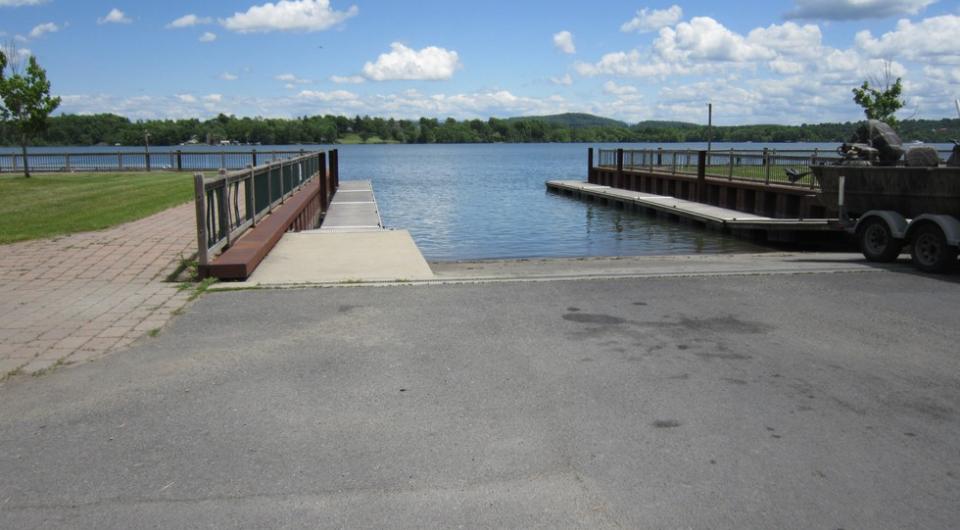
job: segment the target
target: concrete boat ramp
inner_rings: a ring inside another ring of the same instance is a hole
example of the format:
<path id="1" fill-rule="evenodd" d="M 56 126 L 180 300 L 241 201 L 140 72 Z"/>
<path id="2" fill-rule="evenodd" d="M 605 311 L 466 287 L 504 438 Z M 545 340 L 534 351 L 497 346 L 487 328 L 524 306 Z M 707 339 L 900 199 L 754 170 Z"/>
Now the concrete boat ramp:
<path id="1" fill-rule="evenodd" d="M 269 255 L 246 281 L 221 283 L 216 286 L 226 289 L 265 286 L 276 286 L 325 283 L 389 282 L 433 279 L 433 273 L 407 230 L 387 230 L 383 225 L 370 181 L 343 181 L 335 195 L 319 229 L 285 234 Z"/>

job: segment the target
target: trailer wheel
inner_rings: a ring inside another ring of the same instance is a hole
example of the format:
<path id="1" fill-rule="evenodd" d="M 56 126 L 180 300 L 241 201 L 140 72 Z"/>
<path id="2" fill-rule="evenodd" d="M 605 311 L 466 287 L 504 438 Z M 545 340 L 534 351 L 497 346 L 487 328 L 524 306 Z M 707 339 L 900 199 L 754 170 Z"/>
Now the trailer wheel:
<path id="1" fill-rule="evenodd" d="M 949 246 L 942 230 L 936 224 L 929 222 L 924 222 L 921 226 L 917 227 L 912 238 L 911 253 L 914 267 L 924 272 L 937 273 L 949 272 L 957 267 L 958 248 Z"/>
<path id="2" fill-rule="evenodd" d="M 888 225 L 884 220 L 877 217 L 872 217 L 863 222 L 857 231 L 857 237 L 861 252 L 869 261 L 880 262 L 890 262 L 896 260 L 902 250 L 903 242 L 894 238 Z"/>

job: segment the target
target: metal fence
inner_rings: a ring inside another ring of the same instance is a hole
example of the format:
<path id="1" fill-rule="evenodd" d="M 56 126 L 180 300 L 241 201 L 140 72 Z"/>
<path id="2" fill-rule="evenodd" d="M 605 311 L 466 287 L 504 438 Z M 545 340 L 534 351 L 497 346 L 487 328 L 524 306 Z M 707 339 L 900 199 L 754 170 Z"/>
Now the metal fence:
<path id="1" fill-rule="evenodd" d="M 243 168 L 304 155 L 305 151 L 178 151 L 165 152 L 132 152 L 128 151 L 77 153 L 28 153 L 27 160 L 30 172 L 57 172 L 136 171 L 194 171 Z M 0 153 L 0 173 L 24 172 L 23 155 L 15 153 Z"/>
<path id="2" fill-rule="evenodd" d="M 294 158 L 271 161 L 265 164 L 236 171 L 221 170 L 216 177 L 207 180 L 202 173 L 195 174 L 195 186 L 198 232 L 198 260 L 201 265 L 207 265 L 211 256 L 227 247 L 247 230 L 318 175 L 324 180 L 327 175 L 338 174 L 336 150 L 330 153 L 330 171 L 326 166 L 326 152 L 310 152 Z"/>

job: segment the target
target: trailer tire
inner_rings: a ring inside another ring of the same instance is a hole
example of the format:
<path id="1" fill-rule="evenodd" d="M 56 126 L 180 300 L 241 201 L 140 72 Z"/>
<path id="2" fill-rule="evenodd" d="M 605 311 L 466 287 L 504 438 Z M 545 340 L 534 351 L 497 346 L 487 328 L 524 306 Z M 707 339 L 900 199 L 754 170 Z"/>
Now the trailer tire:
<path id="1" fill-rule="evenodd" d="M 949 245 L 941 228 L 933 222 L 924 222 L 912 233 L 911 255 L 914 267 L 924 272 L 935 273 L 945 273 L 954 270 L 958 264 L 958 248 Z"/>
<path id="2" fill-rule="evenodd" d="M 871 217 L 863 222 L 857 229 L 857 239 L 861 252 L 867 260 L 875 262 L 891 262 L 897 259 L 903 249 L 903 241 L 894 238 L 890 228 L 886 221 L 878 217 Z"/>

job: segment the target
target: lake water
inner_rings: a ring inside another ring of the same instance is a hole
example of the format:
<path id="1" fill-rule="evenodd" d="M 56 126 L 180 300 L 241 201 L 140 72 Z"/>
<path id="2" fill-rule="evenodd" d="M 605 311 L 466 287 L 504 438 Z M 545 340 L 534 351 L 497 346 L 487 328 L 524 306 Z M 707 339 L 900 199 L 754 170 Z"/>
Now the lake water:
<path id="1" fill-rule="evenodd" d="M 552 179 L 586 180 L 587 145 L 565 144 L 484 144 L 476 145 L 429 145 L 341 146 L 341 179 L 371 179 L 384 223 L 389 227 L 409 229 L 427 259 L 437 261 L 501 258 L 606 256 L 711 253 L 761 250 L 750 243 L 713 232 L 547 192 L 544 183 Z"/>
<path id="2" fill-rule="evenodd" d="M 385 225 L 391 228 L 409 229 L 428 261 L 506 258 L 657 255 L 760 251 L 764 249 L 743 240 L 637 213 L 546 192 L 544 181 L 554 179 L 586 180 L 586 144 L 480 144 L 476 145 L 352 145 L 336 146 L 340 151 L 341 179 L 371 179 Z M 780 149 L 834 149 L 837 144 L 714 144 L 714 149 L 759 149 L 765 146 Z M 606 144 L 603 149 L 626 148 L 705 149 L 704 144 Z M 298 149 L 302 146 L 257 146 L 258 151 Z M 114 151 L 118 148 L 70 148 L 71 152 Z M 187 148 L 150 148 L 153 153 L 172 149 L 212 150 L 204 145 Z M 66 148 L 45 148 L 30 151 L 64 152 Z M 252 148 L 236 146 L 225 149 L 247 152 Z M 307 150 L 328 149 L 324 146 L 303 146 Z M 130 147 L 128 152 L 142 152 L 142 148 Z"/>

